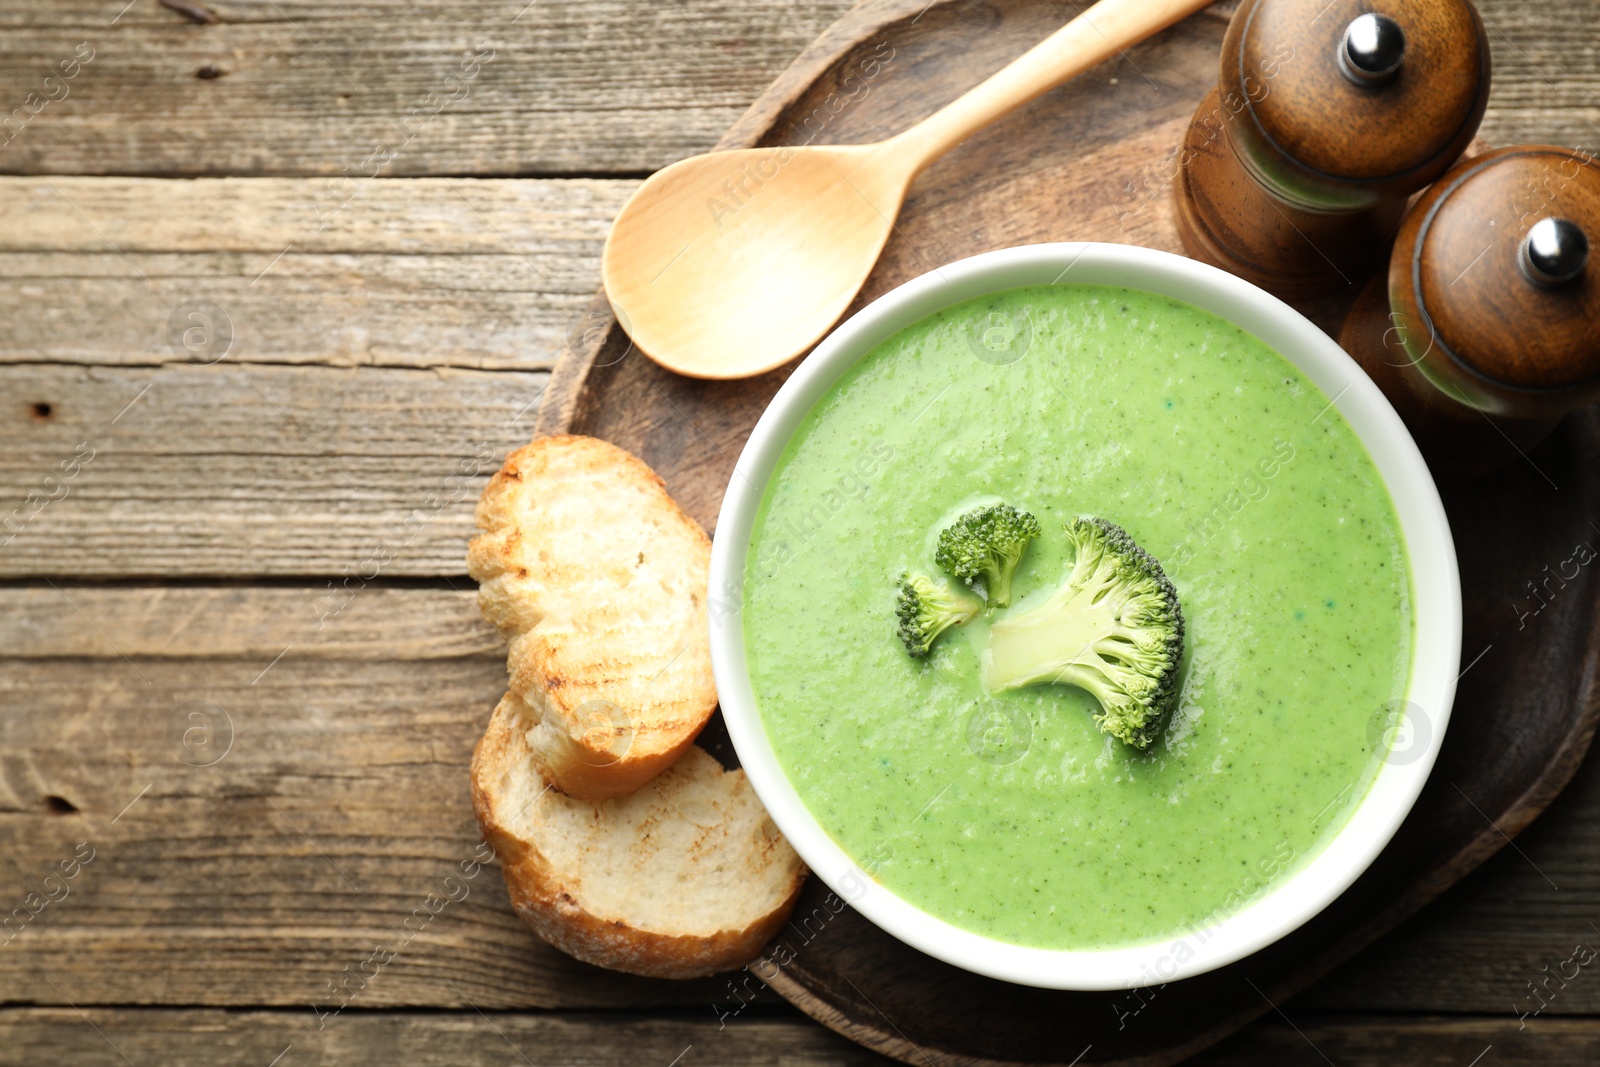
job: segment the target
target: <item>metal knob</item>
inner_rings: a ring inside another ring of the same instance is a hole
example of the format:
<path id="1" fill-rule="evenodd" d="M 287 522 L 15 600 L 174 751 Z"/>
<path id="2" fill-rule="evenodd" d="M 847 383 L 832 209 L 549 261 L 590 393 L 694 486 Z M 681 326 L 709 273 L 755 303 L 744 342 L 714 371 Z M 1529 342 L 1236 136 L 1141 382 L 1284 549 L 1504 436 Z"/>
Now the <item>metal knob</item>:
<path id="1" fill-rule="evenodd" d="M 1585 270 L 1590 245 L 1586 235 L 1578 225 L 1564 218 L 1550 217 L 1535 223 L 1530 229 L 1521 246 L 1519 260 L 1522 271 L 1529 280 L 1542 287 L 1554 287 L 1572 281 Z"/>
<path id="2" fill-rule="evenodd" d="M 1403 62 L 1406 43 L 1404 31 L 1396 21 L 1384 15 L 1369 13 L 1355 18 L 1347 27 L 1338 55 L 1340 67 L 1345 76 L 1360 85 L 1375 86 L 1388 81 L 1398 72 Z"/>

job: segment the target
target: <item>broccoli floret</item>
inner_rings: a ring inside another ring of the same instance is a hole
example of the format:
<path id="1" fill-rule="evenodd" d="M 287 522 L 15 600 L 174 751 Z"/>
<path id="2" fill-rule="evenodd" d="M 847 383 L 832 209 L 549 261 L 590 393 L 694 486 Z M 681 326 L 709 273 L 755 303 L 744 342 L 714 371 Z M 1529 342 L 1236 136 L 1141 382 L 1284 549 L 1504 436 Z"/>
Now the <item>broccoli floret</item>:
<path id="1" fill-rule="evenodd" d="M 902 574 L 897 605 L 899 623 L 898 634 L 913 657 L 926 656 L 935 640 L 947 629 L 968 622 L 982 609 L 982 602 L 936 583 L 922 574 Z"/>
<path id="2" fill-rule="evenodd" d="M 970 586 L 979 578 L 983 578 L 988 607 L 1001 607 L 1009 604 L 1012 578 L 1019 562 L 1030 541 L 1040 534 L 1039 523 L 1033 515 L 1005 504 L 978 507 L 962 515 L 939 535 L 935 558 L 937 564 Z"/>
<path id="3" fill-rule="evenodd" d="M 1060 683 L 1085 689 L 1099 701 L 1102 709 L 1095 721 L 1103 731 L 1140 750 L 1150 746 L 1178 699 L 1177 677 L 1183 652 L 1184 622 L 1176 591 L 1159 564 L 1118 525 L 1099 518 L 1077 518 L 1066 529 L 1076 552 L 1071 570 L 1055 593 L 1038 607 L 997 621 L 991 628 L 986 683 L 991 692 L 1044 683 Z"/>

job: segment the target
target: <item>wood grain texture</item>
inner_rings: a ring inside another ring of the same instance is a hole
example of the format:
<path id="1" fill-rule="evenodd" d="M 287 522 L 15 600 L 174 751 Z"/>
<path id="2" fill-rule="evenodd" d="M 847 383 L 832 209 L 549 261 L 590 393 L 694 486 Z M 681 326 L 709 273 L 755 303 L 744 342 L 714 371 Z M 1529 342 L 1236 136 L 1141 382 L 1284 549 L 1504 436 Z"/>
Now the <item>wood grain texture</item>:
<path id="1" fill-rule="evenodd" d="M 544 373 L 259 367 L 223 363 L 211 367 L 171 366 L 152 369 L 83 368 L 46 364 L 0 368 L 0 543 L 0 576 L 184 577 L 302 575 L 360 582 L 380 576 L 462 576 L 476 498 L 504 455 L 528 440 Z M 79 455 L 91 457 L 70 477 L 63 470 Z"/>
<path id="2" fill-rule="evenodd" d="M 1190 1061 L 1196 1067 L 1235 1067 L 1339 1064 L 1343 1067 L 1385 1067 L 1396 1064 L 1482 1065 L 1501 1064 L 1589 1064 L 1600 1054 L 1600 1029 L 1594 1020 L 1530 1020 L 1523 1030 L 1515 1019 L 1441 1016 L 1409 1018 L 1305 1015 L 1292 1011 L 1288 1016 L 1273 1016 Z"/>
<path id="3" fill-rule="evenodd" d="M 0 178 L 0 200 L 7 204 L 6 225 L 0 229 L 0 313 L 10 325 L 0 340 L 0 361 L 138 365 L 186 362 L 314 363 L 332 365 L 530 370 L 549 368 L 571 332 L 582 328 L 609 222 L 636 182 L 610 180 L 371 179 L 329 191 L 316 182 L 279 179 L 187 180 L 51 178 Z M 183 345 L 182 331 L 193 325 L 184 310 L 200 300 L 220 307 L 213 338 L 192 349 Z"/>
<path id="4" fill-rule="evenodd" d="M 48 104 L 0 154 L 0 170 L 8 173 L 335 176 L 360 167 L 377 145 L 398 150 L 385 175 L 637 174 L 710 147 L 791 58 L 850 6 L 847 0 L 793 6 L 778 0 L 726 0 L 663 5 L 646 0 L 542 3 L 514 22 L 527 0 L 497 0 L 493 3 L 305 0 L 289 3 L 213 2 L 222 23 L 203 27 L 145 0 L 108 28 L 119 6 L 79 0 L 45 6 L 8 0 L 0 6 L 0 111 L 20 107 L 49 71 L 86 39 L 98 50 L 62 100 Z M 1535 141 L 1565 144 L 1600 143 L 1600 60 L 1577 27 L 1593 17 L 1591 0 L 1482 0 L 1495 58 L 1495 90 L 1483 135 L 1495 143 Z M 449 103 L 411 138 L 397 123 L 446 87 L 443 80 L 480 43 L 497 49 L 463 98 Z M 209 80 L 195 75 L 209 64 L 221 74 Z"/>
<path id="5" fill-rule="evenodd" d="M 228 585 L 51 585 L 0 586 L 0 655 L 22 659 L 211 658 L 266 662 L 290 645 L 297 645 L 297 655 L 323 659 L 379 659 L 400 662 L 477 656 L 504 663 L 506 643 L 478 614 L 475 591 L 464 581 L 459 589 L 396 586 L 379 581 L 344 596 L 333 596 L 326 583 L 295 582 L 278 586 Z"/>
<path id="6" fill-rule="evenodd" d="M 653 1018 L 619 1013 L 545 1015 L 474 1012 L 470 993 L 465 997 L 443 986 L 453 1011 L 423 1014 L 375 1012 L 335 1019 L 320 1031 L 311 1012 L 175 1010 L 147 1011 L 92 1009 L 81 1015 L 70 1008 L 0 1009 L 0 1065 L 43 1063 L 123 1063 L 119 1053 L 135 1064 L 159 1063 L 173 1067 L 264 1067 L 281 1054 L 281 1064 L 404 1064 L 414 1067 L 537 1063 L 542 1067 L 583 1067 L 619 1063 L 650 1065 L 747 1064 L 756 1067 L 855 1067 L 887 1062 L 806 1021 L 789 1016 L 735 1019 L 722 1028 L 708 1013 Z"/>
<path id="7" fill-rule="evenodd" d="M 889 1062 L 810 1023 L 782 1014 L 732 1020 L 720 1030 L 715 1019 L 589 1013 L 559 1016 L 500 1013 L 480 1015 L 459 1004 L 454 1012 L 422 1014 L 376 1012 L 337 1020 L 319 1032 L 313 1020 L 270 1011 L 164 1010 L 17 1008 L 0 1009 L 0 1065 L 30 1065 L 42 1062 L 122 1063 L 119 1052 L 134 1064 L 157 1062 L 175 1067 L 261 1067 L 282 1053 L 282 1064 L 408 1064 L 422 1067 L 533 1062 L 545 1067 L 588 1067 L 595 1064 L 748 1064 L 752 1067 L 852 1067 Z M 1397 1063 L 1466 1064 L 1492 1046 L 1487 1063 L 1588 1067 L 1600 1053 L 1600 1020 L 1537 1020 L 1519 1033 L 1515 1021 L 1470 1016 L 1409 1018 L 1294 1013 L 1292 1022 L 1267 1021 L 1192 1061 L 1197 1067 L 1299 1067 L 1335 1062 L 1342 1067 L 1392 1067 Z"/>
<path id="8" fill-rule="evenodd" d="M 70 95 L 45 107 L 0 154 L 0 166 L 10 173 L 123 174 L 339 175 L 360 169 L 379 145 L 392 151 L 385 175 L 608 173 L 651 170 L 708 147 L 791 57 L 849 5 L 843 0 L 795 6 L 778 0 L 726 0 L 673 4 L 628 0 L 450 2 L 299 0 L 207 0 L 220 24 L 204 27 L 147 0 L 110 25 L 121 5 L 78 0 L 46 7 L 10 0 L 1 8 L 0 99 L 7 110 L 21 106 L 55 65 L 87 41 L 96 55 L 69 83 Z M 463 79 L 462 60 L 488 51 L 475 76 Z M 196 77 L 208 65 L 218 77 Z"/>
<path id="9" fill-rule="evenodd" d="M 1546 143 L 1594 149 L 1600 142 L 1600 59 L 1588 30 L 1596 23 L 1593 0 L 1559 0 L 1549 3 L 1528 4 L 1517 0 L 1484 0 L 1475 3 L 1486 26 L 1493 59 L 1493 89 L 1481 136 L 1492 144 Z"/>
<path id="10" fill-rule="evenodd" d="M 57 1006 L 0 1008 L 0 1062 L 124 1062 L 60 995 L 70 997 L 138 1063 L 264 1063 L 329 1062 L 522 1062 L 495 1026 L 537 1062 L 672 1062 L 693 1063 L 878 1062 L 814 1025 L 752 1007 L 719 1033 L 712 1004 L 733 1005 L 725 981 L 692 990 L 593 972 L 549 951 L 514 921 L 489 870 L 322 1032 L 305 1001 L 414 909 L 474 836 L 463 806 L 465 754 L 504 677 L 499 654 L 462 591 L 388 576 L 458 576 L 471 505 L 451 505 L 320 629 L 315 595 L 353 564 L 481 439 L 523 443 L 532 422 L 512 419 L 566 337 L 604 319 L 588 302 L 604 227 L 632 181 L 455 181 L 516 247 L 493 246 L 493 228 L 446 183 L 371 180 L 320 233 L 320 214 L 352 191 L 327 180 L 400 136 L 393 120 L 419 105 L 507 5 L 214 3 L 224 24 L 205 28 L 145 0 L 104 36 L 117 4 L 0 2 L 0 113 L 21 105 L 46 70 L 85 38 L 107 47 L 0 155 L 0 171 L 140 175 L 300 175 L 288 182 L 55 181 L 83 216 L 34 180 L 4 183 L 9 209 L 0 234 L 0 361 L 124 366 L 19 366 L 0 371 L 0 517 L 150 381 L 179 400 L 138 436 L 131 431 L 152 390 L 112 428 L 103 482 L 76 482 L 0 554 L 6 575 L 51 575 L 72 602 L 42 584 L 0 586 L 0 655 L 0 702 L 0 883 L 15 908 L 90 826 L 111 836 L 64 900 L 0 950 L 0 1000 Z M 630 175 L 710 145 L 775 73 L 847 3 L 597 1 L 536 6 L 462 100 L 442 110 L 381 175 Z M 1406 1062 L 1491 1063 L 1594 1063 L 1596 1023 L 1600 992 L 1588 969 L 1518 1033 L 1527 988 L 1586 939 L 1600 882 L 1600 783 L 1589 767 L 1543 818 L 1462 885 L 1284 1008 L 1296 1026 L 1340 1065 Z M 1483 0 L 1497 74 L 1483 133 L 1491 142 L 1600 143 L 1593 0 Z M 217 368 L 176 367 L 163 327 L 182 299 L 225 304 L 246 345 Z M 182 763 L 171 718 L 206 701 L 247 713 L 230 756 L 208 769 Z M 1203 1056 L 1201 1063 L 1322 1064 L 1323 1056 L 1273 1015 Z M 931 180 L 917 192 L 955 224 L 1008 243 L 1026 238 L 1027 221 Z M 976 4 L 966 51 L 993 69 L 1010 57 L 980 33 L 997 6 Z M 275 428 L 252 381 L 358 481 L 354 489 L 280 419 Z M 1065 190 L 1062 212 L 1124 201 L 1131 191 L 1085 185 Z M 648 1009 L 672 1003 L 679 1017 L 515 1014 L 553 1007 Z M 904 93 L 874 102 L 906 124 L 941 102 Z M 689 445 L 712 457 L 743 439 L 709 421 Z M 117 1004 L 285 1005 L 278 1012 L 93 1007 Z M 521 372 L 470 379 L 391 368 L 465 367 Z M 150 582 L 296 575 L 275 586 Z M 1344 1012 L 1482 1012 L 1496 1017 L 1425 1019 Z M 1132 219 L 1128 240 L 1150 244 L 1163 216 Z M 109 793 L 153 785 L 120 819 Z M 308 844 L 249 785 L 253 780 L 315 840 Z M 361 882 L 361 899 L 313 849 L 318 846 Z M 1048 190 L 1057 176 L 1023 167 L 1017 179 Z M 232 364 L 329 363 L 358 372 Z M 120 580 L 107 586 L 60 581 L 83 574 Z M 825 105 L 823 83 L 793 115 Z M 58 815 L 52 794 L 85 810 Z M 353 89 L 318 51 L 356 78 Z"/>

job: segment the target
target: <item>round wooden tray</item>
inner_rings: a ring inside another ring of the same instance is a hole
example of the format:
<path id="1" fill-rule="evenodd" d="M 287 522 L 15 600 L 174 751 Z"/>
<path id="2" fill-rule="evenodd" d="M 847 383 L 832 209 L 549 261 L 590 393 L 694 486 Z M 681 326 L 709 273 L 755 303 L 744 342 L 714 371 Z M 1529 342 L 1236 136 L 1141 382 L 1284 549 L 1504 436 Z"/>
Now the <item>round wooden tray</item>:
<path id="1" fill-rule="evenodd" d="M 751 970 L 806 1013 L 868 1047 L 920 1064 L 1173 1064 L 1231 1033 L 1348 958 L 1465 876 L 1532 821 L 1564 787 L 1589 746 L 1600 711 L 1600 568 L 1584 567 L 1542 609 L 1527 586 L 1554 572 L 1580 542 L 1600 543 L 1600 415 L 1591 409 L 1573 418 L 1524 465 L 1444 494 L 1459 551 L 1465 601 L 1464 673 L 1447 743 L 1425 791 L 1396 838 L 1364 876 L 1316 919 L 1270 948 L 1225 969 L 1153 990 L 1096 995 L 1035 990 L 977 977 L 920 954 L 873 927 L 811 878 L 789 927 Z M 1170 183 L 1176 148 L 1196 104 L 1215 82 L 1217 55 L 1232 5 L 1224 2 L 1032 104 L 956 149 L 917 180 L 894 235 L 855 306 L 939 265 L 994 248 L 1051 240 L 1105 239 L 1181 252 L 1172 223 Z M 1043 0 L 867 0 L 830 28 L 764 93 L 718 147 L 875 140 L 901 130 L 962 92 L 1056 29 L 1077 8 Z M 745 382 L 709 382 L 675 377 L 633 350 L 600 294 L 554 372 L 537 421 L 539 433 L 575 432 L 611 439 L 654 466 L 679 502 L 709 529 L 748 431 L 793 365 Z M 1364 279 L 1353 279 L 1348 292 L 1300 308 L 1332 334 Z M 703 743 L 728 756 L 715 723 Z"/>

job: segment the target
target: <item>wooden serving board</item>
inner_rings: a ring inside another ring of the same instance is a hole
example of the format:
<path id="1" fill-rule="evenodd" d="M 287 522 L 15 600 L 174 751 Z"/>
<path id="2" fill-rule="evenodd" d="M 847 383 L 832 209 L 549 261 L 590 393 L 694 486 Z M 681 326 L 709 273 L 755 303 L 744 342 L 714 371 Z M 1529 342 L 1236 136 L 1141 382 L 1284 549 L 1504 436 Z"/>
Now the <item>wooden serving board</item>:
<path id="1" fill-rule="evenodd" d="M 1555 799 L 1589 747 L 1600 710 L 1600 567 L 1580 564 L 1579 543 L 1600 548 L 1600 413 L 1592 409 L 1573 417 L 1522 466 L 1444 494 L 1460 557 L 1465 609 L 1464 672 L 1448 738 L 1429 784 L 1396 838 L 1364 876 L 1321 915 L 1281 942 L 1228 968 L 1154 990 L 1112 994 L 1052 993 L 980 978 L 919 954 L 846 909 L 834 915 L 825 885 L 812 878 L 788 930 L 751 969 L 800 1009 L 856 1041 L 910 1063 L 1168 1064 L 1183 1059 L 1273 1008 L 1432 900 L 1503 846 Z M 855 306 L 941 264 L 995 248 L 1052 240 L 1110 240 L 1179 252 L 1169 193 L 1175 149 L 1196 105 L 1215 80 L 1219 47 L 1233 4 L 1221 3 L 1046 96 L 959 147 L 923 174 L 906 202 L 898 227 Z M 823 34 L 757 101 L 718 147 L 877 140 L 916 122 L 1043 38 L 1077 12 L 1080 5 L 1039 0 L 866 0 Z M 537 425 L 540 433 L 577 432 L 610 439 L 649 461 L 688 511 L 710 529 L 747 432 L 794 365 L 746 382 L 708 382 L 675 377 L 633 350 L 599 295 L 553 374 Z M 1333 334 L 1363 279 L 1348 291 L 1301 309 Z M 727 755 L 715 723 L 704 742 Z"/>

